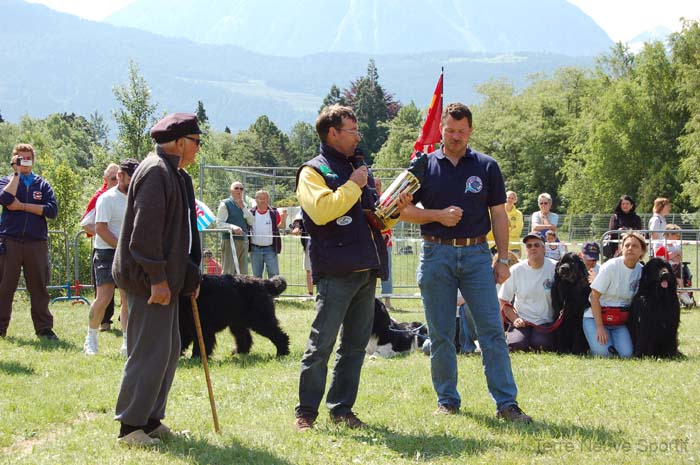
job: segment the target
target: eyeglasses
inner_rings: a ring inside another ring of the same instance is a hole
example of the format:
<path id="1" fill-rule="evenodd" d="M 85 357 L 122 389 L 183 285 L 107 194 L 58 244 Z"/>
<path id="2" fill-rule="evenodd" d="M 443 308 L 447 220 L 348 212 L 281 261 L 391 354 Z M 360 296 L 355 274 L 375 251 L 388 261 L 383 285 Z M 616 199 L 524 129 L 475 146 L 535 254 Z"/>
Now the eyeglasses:
<path id="1" fill-rule="evenodd" d="M 549 202 L 539 202 L 539 205 L 549 205 Z"/>
<path id="2" fill-rule="evenodd" d="M 536 242 L 534 243 L 526 243 L 525 245 L 527 249 L 536 248 L 540 248 L 545 246 L 540 242 Z"/>
<path id="3" fill-rule="evenodd" d="M 194 138 L 187 136 L 182 136 L 186 139 L 188 139 L 194 142 L 198 147 L 200 146 L 202 141 L 198 138 Z"/>
<path id="4" fill-rule="evenodd" d="M 340 128 L 339 131 L 344 131 L 352 134 L 356 136 L 361 138 L 362 137 L 362 133 L 359 130 L 355 129 L 348 129 Z"/>
<path id="5" fill-rule="evenodd" d="M 235 187 L 231 190 L 238 190 L 242 191 L 245 189 L 242 187 Z"/>

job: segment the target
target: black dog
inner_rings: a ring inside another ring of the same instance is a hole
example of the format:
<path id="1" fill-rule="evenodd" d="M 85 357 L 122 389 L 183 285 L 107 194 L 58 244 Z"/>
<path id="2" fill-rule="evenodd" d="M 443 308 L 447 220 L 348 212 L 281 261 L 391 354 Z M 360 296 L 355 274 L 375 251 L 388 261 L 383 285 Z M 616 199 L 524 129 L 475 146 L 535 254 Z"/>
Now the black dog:
<path id="1" fill-rule="evenodd" d="M 564 255 L 557 264 L 553 286 L 551 292 L 552 305 L 556 316 L 563 310 L 562 321 L 558 329 L 554 332 L 555 342 L 555 351 L 559 353 L 586 354 L 589 348 L 582 327 L 583 312 L 589 307 L 590 286 L 588 280 L 588 272 L 582 259 L 572 251 Z"/>
<path id="2" fill-rule="evenodd" d="M 674 357 L 680 355 L 678 348 L 678 331 L 680 320 L 680 306 L 677 294 L 677 283 L 670 264 L 661 258 L 652 258 L 644 266 L 642 272 L 638 290 L 633 299 L 627 324 L 634 346 L 634 356 Z"/>
<path id="3" fill-rule="evenodd" d="M 289 336 L 280 329 L 276 316 L 273 297 L 280 295 L 286 288 L 286 281 L 280 275 L 268 280 L 247 276 L 217 275 L 203 275 L 197 302 L 206 353 L 209 358 L 216 346 L 216 333 L 228 327 L 235 339 L 238 353 L 249 354 L 253 342 L 250 330 L 270 339 L 277 349 L 277 356 L 289 355 Z M 200 348 L 197 342 L 190 297 L 180 297 L 179 308 L 179 324 L 182 353 L 194 342 L 192 356 L 201 357 Z"/>
<path id="4" fill-rule="evenodd" d="M 403 323 L 399 323 L 390 316 L 386 307 L 379 299 L 375 299 L 374 319 L 373 323 L 372 334 L 366 350 L 369 355 L 376 355 L 387 358 L 397 354 L 410 352 L 421 346 L 427 337 L 428 332 L 426 326 L 419 322 Z"/>

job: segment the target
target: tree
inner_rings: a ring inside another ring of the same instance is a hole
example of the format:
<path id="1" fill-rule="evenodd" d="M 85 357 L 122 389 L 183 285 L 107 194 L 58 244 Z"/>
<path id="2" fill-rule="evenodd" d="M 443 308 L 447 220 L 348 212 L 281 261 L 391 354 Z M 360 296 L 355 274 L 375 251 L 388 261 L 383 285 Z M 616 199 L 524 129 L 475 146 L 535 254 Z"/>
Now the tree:
<path id="1" fill-rule="evenodd" d="M 196 113 L 199 123 L 203 125 L 208 124 L 209 120 L 203 103 L 201 100 L 198 100 L 197 108 Z"/>
<path id="2" fill-rule="evenodd" d="M 1 111 L 0 114 L 0 123 L 3 123 L 4 121 L 3 117 L 2 116 Z"/>
<path id="3" fill-rule="evenodd" d="M 394 118 L 401 107 L 400 103 L 394 100 L 393 95 L 385 91 L 379 83 L 379 77 L 377 68 L 373 59 L 370 59 L 365 76 L 352 82 L 350 88 L 344 91 L 344 96 L 348 106 L 352 107 L 358 120 L 358 126 L 363 135 L 359 147 L 367 153 L 368 163 L 372 162 L 373 154 L 377 153 L 387 138 L 387 126 L 381 124 Z"/>
<path id="4" fill-rule="evenodd" d="M 262 115 L 249 127 L 249 131 L 259 139 L 262 149 L 265 154 L 262 160 L 258 160 L 263 164 L 260 166 L 290 166 L 290 152 L 288 148 L 288 138 L 266 115 Z"/>
<path id="5" fill-rule="evenodd" d="M 320 141 L 314 127 L 310 124 L 305 122 L 297 122 L 292 128 L 288 136 L 290 157 L 286 166 L 299 166 L 306 161 L 312 158 L 317 154 Z"/>
<path id="6" fill-rule="evenodd" d="M 387 139 L 377 154 L 374 160 L 373 167 L 384 168 L 403 168 L 408 165 L 415 141 L 422 127 L 423 113 L 412 100 L 409 104 L 401 108 L 395 118 L 387 123 L 388 133 Z"/>
<path id="7" fill-rule="evenodd" d="M 91 114 L 88 121 L 89 125 L 88 129 L 90 137 L 92 143 L 100 146 L 106 149 L 109 149 L 109 127 L 102 115 L 96 111 Z"/>
<path id="8" fill-rule="evenodd" d="M 154 116 L 157 105 L 151 102 L 151 92 L 145 79 L 139 75 L 138 68 L 135 62 L 130 61 L 128 84 L 115 86 L 113 90 L 114 95 L 121 107 L 112 112 L 117 124 L 119 131 L 117 142 L 117 149 L 121 156 L 141 159 L 145 156 L 152 144 L 147 129 L 155 123 Z"/>
<path id="9" fill-rule="evenodd" d="M 323 104 L 319 110 L 319 113 L 324 108 L 331 105 L 337 104 L 345 106 L 347 102 L 345 98 L 341 93 L 340 88 L 333 84 L 329 92 L 323 101 Z"/>

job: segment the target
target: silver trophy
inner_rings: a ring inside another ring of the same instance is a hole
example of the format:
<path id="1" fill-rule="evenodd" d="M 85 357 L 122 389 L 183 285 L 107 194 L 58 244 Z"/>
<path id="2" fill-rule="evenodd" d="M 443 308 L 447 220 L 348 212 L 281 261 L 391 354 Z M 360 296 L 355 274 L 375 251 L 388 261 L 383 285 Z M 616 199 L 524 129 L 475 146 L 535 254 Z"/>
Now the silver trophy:
<path id="1" fill-rule="evenodd" d="M 428 160 L 427 155 L 417 151 L 416 157 L 412 161 L 409 168 L 400 173 L 399 175 L 382 194 L 375 205 L 374 214 L 379 222 L 384 225 L 387 219 L 394 217 L 398 214 L 398 201 L 400 196 L 404 191 L 413 194 L 419 190 L 423 179 Z M 385 226 L 379 229 L 386 229 Z"/>

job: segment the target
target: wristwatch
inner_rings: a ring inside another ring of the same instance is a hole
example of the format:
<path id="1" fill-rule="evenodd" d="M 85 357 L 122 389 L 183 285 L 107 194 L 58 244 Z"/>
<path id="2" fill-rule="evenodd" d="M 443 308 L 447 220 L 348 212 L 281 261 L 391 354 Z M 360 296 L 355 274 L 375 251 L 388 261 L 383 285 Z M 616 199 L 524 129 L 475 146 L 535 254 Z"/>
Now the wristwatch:
<path id="1" fill-rule="evenodd" d="M 498 261 L 498 263 L 502 264 L 507 266 L 509 263 L 509 259 L 507 258 L 499 258 Z"/>

